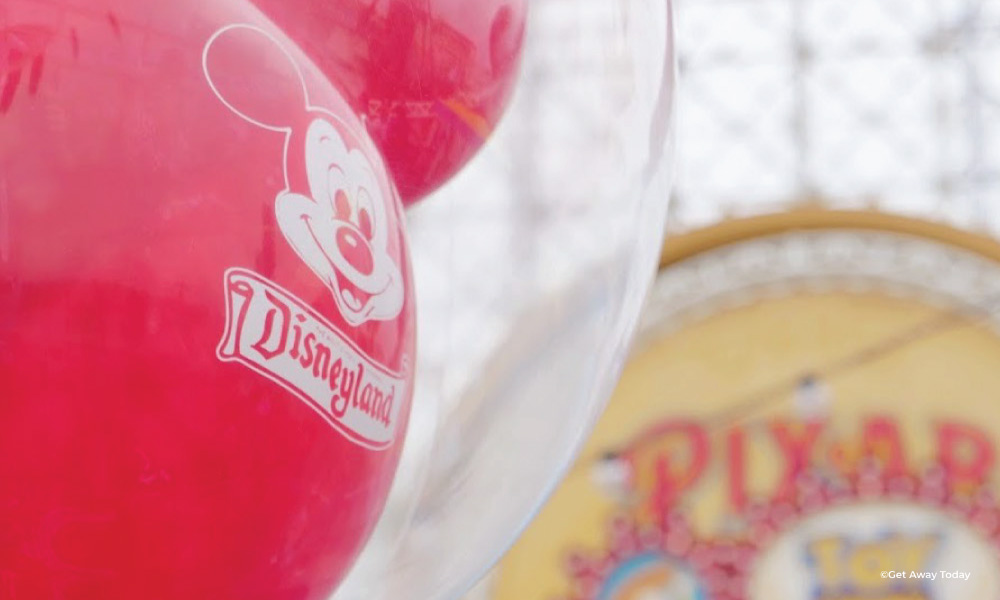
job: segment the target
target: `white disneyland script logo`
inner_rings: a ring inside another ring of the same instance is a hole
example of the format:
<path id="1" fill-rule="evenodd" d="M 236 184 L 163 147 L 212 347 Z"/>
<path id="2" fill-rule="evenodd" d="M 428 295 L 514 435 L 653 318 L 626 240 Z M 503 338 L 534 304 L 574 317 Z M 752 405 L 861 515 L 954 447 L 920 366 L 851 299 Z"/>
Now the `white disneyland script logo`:
<path id="1" fill-rule="evenodd" d="M 265 31 L 246 25 L 232 25 L 217 32 L 206 45 L 202 63 L 210 86 L 222 103 L 240 117 L 264 129 L 285 134 L 285 189 L 277 194 L 275 210 L 277 224 L 292 249 L 329 290 L 342 317 L 353 328 L 370 321 L 393 320 L 400 315 L 405 300 L 401 269 L 389 254 L 388 203 L 371 162 L 361 149 L 349 147 L 334 122 L 346 127 L 333 113 L 309 105 L 304 79 L 290 53 Z M 227 327 L 217 353 L 221 360 L 240 362 L 296 394 L 348 438 L 366 447 L 380 450 L 392 444 L 407 379 L 374 362 L 321 315 L 279 285 L 249 270 L 232 268 L 225 275 Z M 247 42 L 267 45 L 269 51 L 285 57 L 299 80 L 308 126 L 304 132 L 253 111 L 253 97 L 240 100 L 240 91 L 228 96 L 212 73 L 213 53 L 224 43 L 234 42 L 232 48 Z M 291 190 L 289 170 L 305 174 L 309 190 Z M 304 164 L 290 164 L 289 147 L 293 144 L 304 150 Z"/>

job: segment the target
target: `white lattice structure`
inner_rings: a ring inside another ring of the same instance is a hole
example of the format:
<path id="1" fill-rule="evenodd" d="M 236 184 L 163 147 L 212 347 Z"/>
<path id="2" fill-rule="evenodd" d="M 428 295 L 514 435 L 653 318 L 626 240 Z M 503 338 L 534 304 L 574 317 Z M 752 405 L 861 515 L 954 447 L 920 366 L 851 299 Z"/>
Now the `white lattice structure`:
<path id="1" fill-rule="evenodd" d="M 925 218 L 998 234 L 1000 225 L 1000 0 L 677 0 L 676 9 L 682 80 L 680 103 L 678 184 L 669 227 L 680 232 L 734 216 L 776 211 L 800 201 L 819 201 L 838 208 L 871 208 Z"/>

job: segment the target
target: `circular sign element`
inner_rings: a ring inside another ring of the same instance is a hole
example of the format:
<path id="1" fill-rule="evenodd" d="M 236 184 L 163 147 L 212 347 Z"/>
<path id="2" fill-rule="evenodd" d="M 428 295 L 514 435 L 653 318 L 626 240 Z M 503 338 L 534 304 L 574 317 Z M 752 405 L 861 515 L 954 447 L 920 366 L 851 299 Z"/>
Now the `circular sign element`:
<path id="1" fill-rule="evenodd" d="M 849 600 L 857 598 L 950 600 L 997 596 L 1000 517 L 995 499 L 996 453 L 1000 417 L 990 391 L 1000 386 L 1000 340 L 996 315 L 1000 307 L 1000 265 L 982 255 L 926 238 L 875 230 L 819 229 L 752 238 L 718 246 L 673 262 L 660 275 L 645 317 L 644 334 L 585 455 L 498 571 L 496 598 L 594 600 L 624 581 L 653 581 L 658 575 L 622 577 L 626 564 L 670 565 L 692 582 L 680 592 L 655 582 L 648 586 L 649 598 L 700 597 L 715 600 Z"/>

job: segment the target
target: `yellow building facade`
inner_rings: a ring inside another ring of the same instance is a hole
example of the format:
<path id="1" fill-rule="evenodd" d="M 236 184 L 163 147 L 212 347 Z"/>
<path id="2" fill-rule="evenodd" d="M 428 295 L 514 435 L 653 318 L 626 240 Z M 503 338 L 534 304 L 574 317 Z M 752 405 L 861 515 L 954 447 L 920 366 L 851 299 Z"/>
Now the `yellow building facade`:
<path id="1" fill-rule="evenodd" d="M 1000 598 L 1000 504 L 996 503 L 996 445 L 1000 430 L 1000 247 L 991 239 L 937 225 L 874 213 L 803 210 L 727 223 L 668 240 L 661 269 L 637 343 L 617 391 L 576 465 L 498 569 L 491 595 L 499 600 L 987 600 Z"/>

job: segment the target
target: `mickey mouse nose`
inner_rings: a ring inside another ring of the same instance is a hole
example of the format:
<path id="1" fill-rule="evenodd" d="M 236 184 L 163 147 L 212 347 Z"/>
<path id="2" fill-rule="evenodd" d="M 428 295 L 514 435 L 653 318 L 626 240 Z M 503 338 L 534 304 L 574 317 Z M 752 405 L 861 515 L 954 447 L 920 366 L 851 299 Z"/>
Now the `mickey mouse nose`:
<path id="1" fill-rule="evenodd" d="M 340 252 L 350 265 L 363 275 L 368 275 L 372 273 L 374 266 L 372 253 L 367 240 L 351 227 L 340 227 L 336 234 L 336 243 Z"/>

